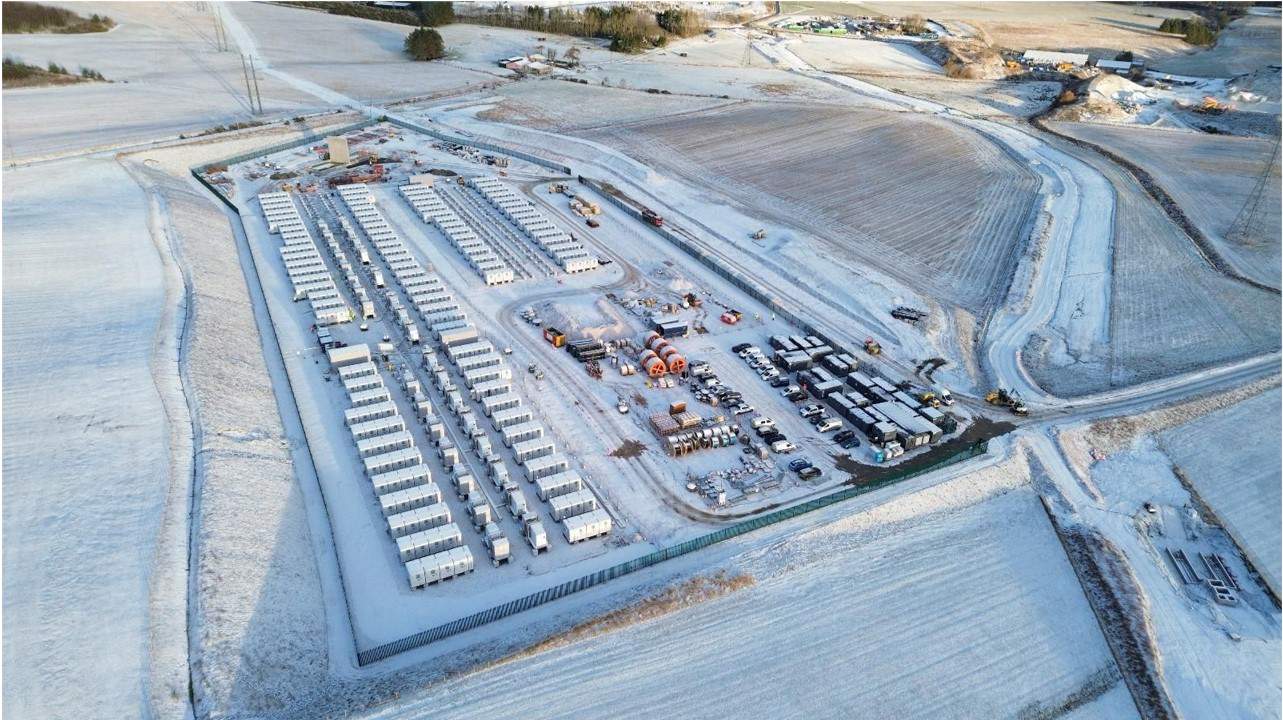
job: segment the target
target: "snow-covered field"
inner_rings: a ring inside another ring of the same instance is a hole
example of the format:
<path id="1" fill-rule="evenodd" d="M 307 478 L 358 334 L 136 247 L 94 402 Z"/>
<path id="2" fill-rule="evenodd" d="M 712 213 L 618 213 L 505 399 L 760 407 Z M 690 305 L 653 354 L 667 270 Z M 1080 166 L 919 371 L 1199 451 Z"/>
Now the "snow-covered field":
<path id="1" fill-rule="evenodd" d="M 1274 388 L 1248 400 L 1162 434 L 1159 441 L 1163 449 L 1193 486 L 1199 495 L 1241 545 L 1276 593 L 1280 593 L 1280 544 L 1280 494 L 1283 478 L 1280 474 L 1280 451 L 1278 443 L 1270 441 L 1283 435 L 1280 425 L 1280 398 L 1278 389 Z M 1232 452 L 1220 452 L 1218 440 L 1245 431 L 1263 440 L 1241 444 Z"/>
<path id="2" fill-rule="evenodd" d="M 1010 490 L 971 507 L 925 512 L 906 510 L 896 523 L 872 524 L 857 516 L 732 558 L 729 565 L 756 578 L 755 586 L 663 618 L 480 671 L 400 701 L 375 717 L 567 717 L 604 712 L 619 717 L 670 713 L 688 717 L 794 717 L 869 716 L 994 717 L 1062 707 L 1075 692 L 1092 699 L 1118 684 L 1118 675 L 1091 612 L 1035 495 L 1026 488 Z M 1125 717 L 1135 712 L 1110 698 L 1109 703 Z"/>
<path id="3" fill-rule="evenodd" d="M 184 635 L 152 635 L 155 627 L 182 626 L 185 525 L 170 531 L 185 515 L 189 427 L 175 372 L 177 328 L 182 299 L 174 274 L 150 236 L 148 205 L 128 174 L 112 158 L 88 158 L 5 171 L 4 355 L 4 581 L 5 707 L 14 717 L 82 718 L 89 707 L 113 717 L 144 716 L 151 712 L 150 671 L 185 655 Z M 166 701 L 182 703 L 187 690 L 181 686 L 163 689 L 179 693 Z M 166 583 L 177 571 L 177 589 Z"/>

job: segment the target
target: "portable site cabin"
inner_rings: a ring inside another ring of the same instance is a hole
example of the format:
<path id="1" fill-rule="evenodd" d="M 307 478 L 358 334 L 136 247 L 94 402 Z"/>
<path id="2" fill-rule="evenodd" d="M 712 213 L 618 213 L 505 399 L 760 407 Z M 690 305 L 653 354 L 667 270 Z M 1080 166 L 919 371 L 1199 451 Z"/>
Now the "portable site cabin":
<path id="1" fill-rule="evenodd" d="M 494 412 L 492 418 L 492 425 L 496 431 L 502 431 L 504 428 L 528 422 L 533 419 L 533 414 L 530 408 L 515 407 L 510 409 Z"/>
<path id="2" fill-rule="evenodd" d="M 430 472 L 427 466 L 418 461 L 405 466 L 376 473 L 370 475 L 371 484 L 375 494 L 381 497 L 386 494 L 404 490 L 431 483 Z"/>
<path id="3" fill-rule="evenodd" d="M 568 494 L 584 489 L 584 482 L 578 471 L 571 470 L 540 478 L 535 481 L 538 497 L 545 502 L 562 495 Z"/>
<path id="4" fill-rule="evenodd" d="M 555 444 L 551 439 L 540 438 L 522 442 L 518 442 L 511 446 L 515 462 L 526 464 L 530 461 L 555 454 Z"/>
<path id="5" fill-rule="evenodd" d="M 548 456 L 536 458 L 523 463 L 528 481 L 533 482 L 541 478 L 569 470 L 569 460 L 562 454 L 554 454 Z"/>

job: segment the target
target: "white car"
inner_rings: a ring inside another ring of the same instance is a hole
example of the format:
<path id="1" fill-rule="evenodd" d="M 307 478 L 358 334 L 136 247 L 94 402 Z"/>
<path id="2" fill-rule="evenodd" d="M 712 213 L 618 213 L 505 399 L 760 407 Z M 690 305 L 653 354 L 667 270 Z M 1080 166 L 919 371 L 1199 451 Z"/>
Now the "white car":
<path id="1" fill-rule="evenodd" d="M 771 450 L 776 453 L 783 454 L 792 452 L 797 449 L 793 443 L 787 440 L 779 440 L 771 445 Z"/>
<path id="2" fill-rule="evenodd" d="M 765 416 L 759 416 L 750 421 L 750 426 L 755 429 L 768 425 L 773 425 L 774 421 L 770 418 Z"/>
<path id="3" fill-rule="evenodd" d="M 734 408 L 734 414 L 739 415 L 746 414 L 754 411 L 756 409 L 754 407 L 745 403 L 742 403 Z"/>
<path id="4" fill-rule="evenodd" d="M 819 423 L 816 428 L 820 433 L 825 433 L 837 430 L 842 427 L 842 422 L 834 418 L 829 418 Z"/>

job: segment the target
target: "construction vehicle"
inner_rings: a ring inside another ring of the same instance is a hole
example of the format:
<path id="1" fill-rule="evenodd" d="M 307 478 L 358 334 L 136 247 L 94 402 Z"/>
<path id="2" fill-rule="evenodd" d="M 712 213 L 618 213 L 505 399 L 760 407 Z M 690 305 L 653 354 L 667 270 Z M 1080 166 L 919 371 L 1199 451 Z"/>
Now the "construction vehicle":
<path id="1" fill-rule="evenodd" d="M 757 231 L 751 234 L 751 238 L 755 240 L 763 240 L 766 236 L 766 231 L 763 229 L 758 229 Z"/>
<path id="2" fill-rule="evenodd" d="M 1229 105 L 1221 102 L 1210 96 L 1205 96 L 1202 101 L 1201 105 L 1192 108 L 1194 112 L 1211 115 L 1220 115 L 1230 109 Z"/>
<path id="3" fill-rule="evenodd" d="M 723 323 L 730 325 L 737 324 L 742 318 L 742 312 L 731 309 L 721 314 L 720 318 Z"/>
<path id="4" fill-rule="evenodd" d="M 548 188 L 548 192 L 551 194 L 555 194 L 564 193 L 566 189 L 566 185 L 563 183 L 552 183 Z"/>
<path id="5" fill-rule="evenodd" d="M 652 210 L 648 209 L 644 209 L 642 212 L 642 219 L 646 222 L 656 227 L 663 227 L 663 218 Z"/>
<path id="6" fill-rule="evenodd" d="M 332 188 L 346 184 L 353 184 L 374 182 L 382 179 L 384 172 L 384 165 L 376 163 L 370 165 L 370 171 L 366 173 L 350 173 L 334 177 L 328 180 L 328 185 Z"/>
<path id="7" fill-rule="evenodd" d="M 564 346 L 566 341 L 565 334 L 553 327 L 548 327 L 543 329 L 543 338 L 554 347 L 559 348 Z"/>
<path id="8" fill-rule="evenodd" d="M 942 402 L 935 392 L 930 390 L 926 390 L 917 394 L 916 398 L 922 405 L 937 408 L 941 406 Z"/>
<path id="9" fill-rule="evenodd" d="M 1023 416 L 1028 414 L 1027 406 L 1022 402 L 1015 390 L 1001 389 L 991 390 L 985 397 L 985 401 L 989 404 L 1001 407 L 1006 407 L 1014 414 Z"/>
<path id="10" fill-rule="evenodd" d="M 882 349 L 880 343 L 879 343 L 871 337 L 867 337 L 864 342 L 864 350 L 871 355 L 880 355 Z"/>
<path id="11" fill-rule="evenodd" d="M 922 320 L 927 316 L 927 312 L 906 306 L 898 306 L 891 311 L 892 317 L 914 324 Z"/>
<path id="12" fill-rule="evenodd" d="M 543 379 L 544 375 L 543 371 L 535 364 L 531 363 L 528 367 L 528 372 L 534 376 L 537 381 Z"/>

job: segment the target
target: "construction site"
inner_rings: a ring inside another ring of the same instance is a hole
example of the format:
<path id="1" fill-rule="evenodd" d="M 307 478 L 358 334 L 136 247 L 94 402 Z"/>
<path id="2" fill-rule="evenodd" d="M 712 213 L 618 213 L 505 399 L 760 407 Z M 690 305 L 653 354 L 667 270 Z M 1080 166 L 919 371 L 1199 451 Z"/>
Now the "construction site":
<path id="1" fill-rule="evenodd" d="M 1273 682 L 1280 667 L 1280 265 L 1278 14 L 1270 9 L 1030 2 L 1019 6 L 728 2 L 665 10 L 631 3 L 511 13 L 458 5 L 429 29 L 418 6 L 395 4 L 94 4 L 117 24 L 90 43 L 75 34 L 5 34 L 25 62 L 85 63 L 108 80 L 5 90 L 6 370 L 6 571 L 6 640 L 29 664 L 11 667 L 3 701 L 19 717 L 72 718 L 95 697 L 112 717 L 486 717 L 608 715 L 1169 718 L 1283 717 Z M 628 12 L 660 39 L 633 52 L 579 27 Z M 409 32 L 437 32 L 444 57 L 411 60 Z M 1197 22 L 1218 32 L 1210 46 L 1195 46 L 1169 29 Z M 853 662 L 860 678 L 820 689 L 814 675 Z M 115 106 L 135 108 L 127 124 L 85 120 Z M 144 73 L 128 53 L 141 42 L 155 49 Z M 194 89 L 180 102 L 163 99 L 171 82 Z M 329 48 L 299 46 L 300 36 L 332 38 Z"/>

